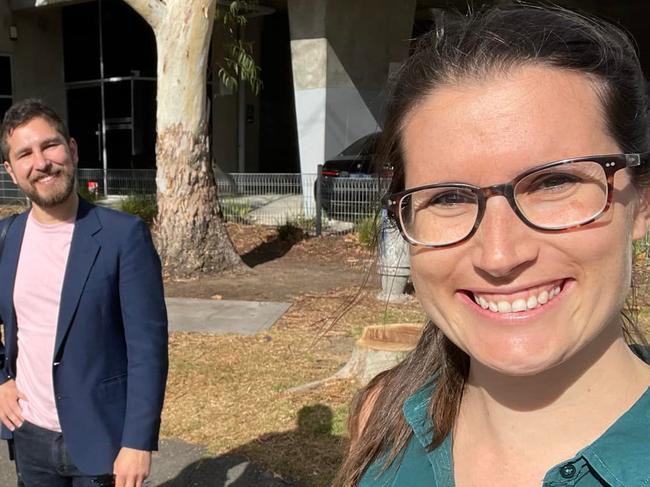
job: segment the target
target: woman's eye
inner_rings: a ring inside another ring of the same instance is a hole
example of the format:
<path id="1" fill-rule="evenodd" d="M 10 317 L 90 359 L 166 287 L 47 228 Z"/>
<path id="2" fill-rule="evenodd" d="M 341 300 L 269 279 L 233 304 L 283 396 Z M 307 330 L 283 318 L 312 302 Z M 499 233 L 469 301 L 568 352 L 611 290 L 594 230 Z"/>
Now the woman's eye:
<path id="1" fill-rule="evenodd" d="M 474 199 L 469 195 L 456 191 L 451 191 L 442 193 L 435 196 L 430 200 L 429 205 L 441 208 L 450 208 L 455 207 L 462 204 L 469 204 L 474 203 Z"/>
<path id="2" fill-rule="evenodd" d="M 541 175 L 529 184 L 527 190 L 528 192 L 541 191 L 548 191 L 564 189 L 569 187 L 575 184 L 580 183 L 581 179 L 574 174 L 560 173 L 549 174 Z"/>

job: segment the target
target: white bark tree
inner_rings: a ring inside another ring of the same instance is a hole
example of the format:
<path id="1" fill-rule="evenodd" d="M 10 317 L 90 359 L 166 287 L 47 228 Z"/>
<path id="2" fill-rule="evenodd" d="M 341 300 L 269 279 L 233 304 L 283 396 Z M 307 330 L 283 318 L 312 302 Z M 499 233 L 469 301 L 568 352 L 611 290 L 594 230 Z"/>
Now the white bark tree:
<path id="1" fill-rule="evenodd" d="M 206 78 L 209 49 L 214 23 L 217 0 L 125 0 L 153 29 L 157 47 L 157 138 L 156 147 L 158 215 L 156 221 L 156 242 L 166 274 L 174 278 L 186 278 L 209 272 L 219 271 L 243 265 L 219 216 L 216 186 L 209 154 L 207 127 Z"/>

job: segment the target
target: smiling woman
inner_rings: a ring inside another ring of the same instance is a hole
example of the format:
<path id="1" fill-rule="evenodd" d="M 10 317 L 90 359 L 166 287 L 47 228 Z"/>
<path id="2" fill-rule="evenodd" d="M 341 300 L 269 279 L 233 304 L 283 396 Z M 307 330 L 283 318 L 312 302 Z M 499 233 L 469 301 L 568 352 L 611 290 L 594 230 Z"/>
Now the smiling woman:
<path id="1" fill-rule="evenodd" d="M 401 365 L 379 376 L 360 392 L 350 418 L 352 445 L 336 485 L 353 486 L 529 486 L 550 485 L 601 486 L 639 485 L 650 479 L 650 468 L 642 458 L 650 428 L 650 369 L 643 359 L 645 348 L 628 344 L 646 342 L 622 313 L 631 280 L 632 242 L 645 236 L 650 222 L 648 179 L 650 146 L 645 83 L 631 40 L 614 26 L 559 8 L 518 6 L 488 9 L 468 17 L 453 18 L 420 40 L 416 50 L 399 72 L 387 110 L 379 157 L 396 168 L 387 205 L 404 238 L 411 244 L 411 270 L 416 293 L 430 320 L 418 346 Z"/>

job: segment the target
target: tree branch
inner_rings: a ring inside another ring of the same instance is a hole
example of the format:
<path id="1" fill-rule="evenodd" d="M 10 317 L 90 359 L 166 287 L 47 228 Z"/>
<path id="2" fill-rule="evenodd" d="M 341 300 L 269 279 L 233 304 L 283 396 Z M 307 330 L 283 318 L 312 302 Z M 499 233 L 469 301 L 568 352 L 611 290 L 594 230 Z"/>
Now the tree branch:
<path id="1" fill-rule="evenodd" d="M 165 7 L 165 0 L 125 0 L 125 2 L 133 8 L 137 13 L 141 15 L 152 28 L 155 31 L 163 19 Z"/>

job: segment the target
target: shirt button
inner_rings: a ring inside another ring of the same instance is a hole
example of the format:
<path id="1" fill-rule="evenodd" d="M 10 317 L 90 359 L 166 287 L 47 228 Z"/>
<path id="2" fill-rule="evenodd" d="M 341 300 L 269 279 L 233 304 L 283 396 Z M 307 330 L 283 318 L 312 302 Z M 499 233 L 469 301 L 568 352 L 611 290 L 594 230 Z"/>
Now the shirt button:
<path id="1" fill-rule="evenodd" d="M 569 479 L 575 476 L 576 472 L 576 467 L 572 464 L 570 463 L 565 465 L 560 468 L 560 474 L 563 478 L 568 479 Z"/>

